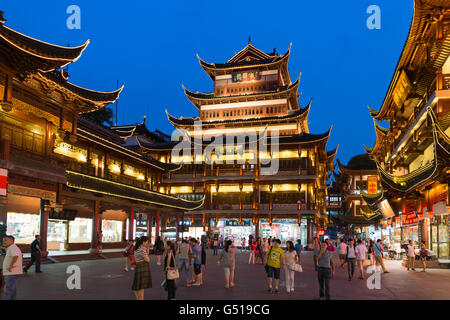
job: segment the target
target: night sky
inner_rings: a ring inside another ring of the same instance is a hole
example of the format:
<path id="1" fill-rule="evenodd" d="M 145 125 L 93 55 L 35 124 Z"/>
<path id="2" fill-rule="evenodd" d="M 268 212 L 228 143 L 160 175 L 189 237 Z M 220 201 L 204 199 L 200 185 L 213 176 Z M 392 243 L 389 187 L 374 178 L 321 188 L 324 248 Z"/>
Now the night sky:
<path id="1" fill-rule="evenodd" d="M 49 0 L 33 1 L 2 0 L 0 10 L 5 11 L 6 25 L 35 38 L 55 44 L 77 46 L 90 39 L 91 43 L 78 61 L 70 66 L 70 82 L 92 89 L 107 91 L 115 90 L 117 80 L 126 86 L 119 100 L 119 125 L 140 122 L 146 114 L 149 128 L 172 134 L 173 129 L 165 114 L 165 108 L 174 116 L 198 116 L 198 111 L 183 94 L 182 83 L 191 91 L 211 92 L 214 84 L 200 66 L 196 57 L 197 52 L 206 62 L 225 62 L 246 45 L 250 34 L 254 46 L 266 52 L 272 52 L 273 48 L 283 54 L 293 42 L 289 66 L 293 82 L 302 72 L 300 106 L 305 106 L 313 98 L 309 120 L 311 133 L 323 133 L 333 124 L 333 130 L 328 145 L 329 151 L 339 144 L 338 158 L 345 163 L 353 156 L 364 152 L 363 143 L 370 147 L 375 143 L 375 133 L 367 105 L 379 110 L 407 36 L 413 12 L 413 0 L 289 1 L 197 1 L 94 1 L 90 0 L 60 1 Z M 70 30 L 66 27 L 67 7 L 74 4 L 81 8 L 81 30 Z M 378 5 L 381 9 L 381 30 L 369 30 L 365 24 L 369 16 L 365 11 L 369 5 Z"/>

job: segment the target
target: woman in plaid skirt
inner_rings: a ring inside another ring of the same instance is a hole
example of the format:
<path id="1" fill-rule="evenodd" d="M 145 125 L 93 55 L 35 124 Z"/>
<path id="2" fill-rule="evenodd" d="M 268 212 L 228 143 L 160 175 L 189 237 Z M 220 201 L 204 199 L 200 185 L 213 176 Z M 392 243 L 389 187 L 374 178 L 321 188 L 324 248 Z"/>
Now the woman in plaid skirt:
<path id="1" fill-rule="evenodd" d="M 149 264 L 150 260 L 148 254 L 150 244 L 147 237 L 143 236 L 136 242 L 134 254 L 136 263 L 134 278 L 132 289 L 134 291 L 137 300 L 144 300 L 144 289 L 151 288 L 152 284 L 150 268 Z"/>

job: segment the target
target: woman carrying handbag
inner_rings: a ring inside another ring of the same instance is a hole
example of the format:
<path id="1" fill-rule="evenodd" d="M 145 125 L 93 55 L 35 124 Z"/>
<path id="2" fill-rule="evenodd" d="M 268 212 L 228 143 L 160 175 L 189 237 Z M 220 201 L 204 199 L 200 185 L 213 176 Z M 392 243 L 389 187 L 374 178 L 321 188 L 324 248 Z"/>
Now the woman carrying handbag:
<path id="1" fill-rule="evenodd" d="M 295 287 L 294 282 L 295 276 L 295 272 L 302 272 L 302 268 L 300 264 L 298 264 L 299 260 L 298 261 L 298 256 L 294 245 L 292 241 L 287 241 L 286 244 L 286 248 L 285 257 L 286 261 L 287 269 L 285 272 L 286 280 L 286 287 L 287 293 L 293 293 Z"/>
<path id="2" fill-rule="evenodd" d="M 179 273 L 176 264 L 175 260 L 176 250 L 174 243 L 170 241 L 167 241 L 165 248 L 167 253 L 164 260 L 164 265 L 166 273 L 166 286 L 168 294 L 168 300 L 176 300 L 175 297 L 176 289 L 176 285 L 175 281 L 179 278 Z"/>

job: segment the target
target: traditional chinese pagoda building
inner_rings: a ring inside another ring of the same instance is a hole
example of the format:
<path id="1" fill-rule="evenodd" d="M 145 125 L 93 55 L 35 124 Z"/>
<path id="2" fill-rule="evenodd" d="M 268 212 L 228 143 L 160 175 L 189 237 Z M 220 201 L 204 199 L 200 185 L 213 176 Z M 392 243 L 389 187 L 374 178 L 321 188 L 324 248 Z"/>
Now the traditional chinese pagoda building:
<path id="1" fill-rule="evenodd" d="M 160 214 L 167 212 L 182 212 L 196 209 L 202 206 L 204 200 L 190 201 L 158 192 L 163 174 L 180 169 L 181 165 L 177 164 L 162 163 L 153 157 L 139 153 L 127 145 L 125 137 L 112 130 L 83 119 L 80 115 L 100 109 L 117 100 L 122 89 L 110 92 L 95 91 L 81 87 L 70 82 L 68 72 L 63 67 L 77 60 L 85 49 L 89 42 L 77 47 L 62 47 L 40 41 L 24 35 L 6 26 L 2 13 L 0 13 L 0 169 L 2 177 L 0 215 L 0 224 L 7 226 L 7 233 L 16 237 L 16 241 L 26 253 L 36 233 L 42 236 L 42 248 L 50 250 L 86 250 L 97 246 L 99 232 L 103 231 L 103 248 L 123 248 L 125 239 L 134 237 L 135 220 L 145 215 L 150 233 L 152 221 L 159 227 Z M 155 133 L 155 141 L 162 141 L 166 138 Z"/>
<path id="2" fill-rule="evenodd" d="M 449 228 L 448 224 L 449 204 L 450 100 L 449 80 L 450 68 L 450 1 L 416 0 L 414 4 L 414 14 L 408 36 L 384 100 L 379 110 L 370 109 L 370 113 L 374 120 L 377 141 L 372 148 L 366 148 L 368 154 L 375 160 L 383 190 L 379 195 L 378 202 L 383 199 L 388 200 L 395 216 L 384 223 L 392 228 L 401 228 L 398 241 L 414 240 L 416 243 L 422 240 L 426 241 L 428 247 L 441 257 L 449 257 Z M 379 121 L 389 121 L 389 127 L 380 125 Z"/>
<path id="3" fill-rule="evenodd" d="M 154 156 L 159 160 L 174 163 L 184 163 L 182 168 L 163 179 L 162 184 L 166 192 L 182 198 L 199 197 L 205 194 L 204 207 L 187 214 L 194 221 L 198 218 L 215 232 L 238 239 L 252 235 L 267 237 L 271 235 L 286 240 L 302 239 L 304 243 L 309 242 L 318 229 L 326 226 L 326 181 L 333 164 L 337 149 L 327 152 L 327 144 L 331 130 L 320 134 L 309 133 L 308 116 L 311 104 L 300 108 L 298 90 L 300 78 L 292 82 L 287 68 L 291 50 L 281 55 L 276 52 L 266 53 L 249 44 L 225 63 L 208 63 L 199 58 L 200 65 L 213 81 L 214 91 L 207 93 L 193 92 L 184 88 L 187 98 L 198 110 L 199 116 L 194 118 L 176 117 L 168 114 L 169 121 L 180 131 L 181 144 L 193 153 L 173 156 L 172 151 L 178 142 L 153 144 L 140 141 L 141 151 Z M 280 165 L 269 174 L 262 173 L 275 163 Z M 225 145 L 215 144 L 220 139 L 230 142 Z M 256 141 L 258 146 L 253 150 L 251 141 Z M 195 127 L 201 123 L 201 130 Z"/>
<path id="4" fill-rule="evenodd" d="M 347 165 L 342 164 L 337 158 L 338 167 L 338 171 L 333 173 L 335 181 L 334 185 L 335 193 L 340 193 L 342 201 L 342 214 L 333 216 L 337 225 L 343 228 L 348 236 L 353 236 L 359 233 L 364 233 L 362 237 L 369 238 L 371 232 L 375 234 L 374 229 L 378 229 L 378 223 L 382 216 L 379 209 L 371 210 L 365 199 L 372 196 L 378 196 L 378 174 L 375 162 L 371 160 L 367 154 L 361 154 L 351 158 Z"/>

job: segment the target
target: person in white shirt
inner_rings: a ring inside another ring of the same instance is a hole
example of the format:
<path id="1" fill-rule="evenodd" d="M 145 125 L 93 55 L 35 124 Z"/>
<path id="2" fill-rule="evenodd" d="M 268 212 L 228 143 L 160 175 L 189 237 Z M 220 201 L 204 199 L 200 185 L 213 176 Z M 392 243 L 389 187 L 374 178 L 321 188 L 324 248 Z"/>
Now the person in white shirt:
<path id="1" fill-rule="evenodd" d="M 414 272 L 415 270 L 414 266 L 415 260 L 415 248 L 414 244 L 412 240 L 409 240 L 409 243 L 407 247 L 407 270 L 408 272 L 411 268 Z"/>
<path id="2" fill-rule="evenodd" d="M 339 258 L 341 262 L 341 267 L 343 268 L 344 263 L 345 265 L 346 259 L 347 245 L 344 241 L 344 239 L 340 239 L 339 250 Z"/>
<path id="3" fill-rule="evenodd" d="M 353 277 L 354 273 L 356 257 L 356 254 L 354 245 L 354 241 L 353 239 L 349 239 L 348 241 L 348 245 L 346 249 L 346 253 L 347 253 L 346 257 L 346 261 L 348 266 L 348 280 L 351 281 Z"/>
<path id="4" fill-rule="evenodd" d="M 2 300 L 16 300 L 16 292 L 17 284 L 19 277 L 23 274 L 22 257 L 22 253 L 18 246 L 14 244 L 15 240 L 13 236 L 6 236 L 3 240 L 3 245 L 2 249 L 6 250 L 6 255 L 3 262 L 3 273 L 5 280 L 5 286 L 3 295 Z"/>
<path id="5" fill-rule="evenodd" d="M 364 262 L 366 259 L 368 251 L 366 246 L 363 244 L 361 240 L 358 240 L 357 242 L 358 244 L 355 249 L 357 258 L 357 265 L 360 272 L 360 276 L 359 279 L 364 279 L 363 273 L 364 269 Z"/>

